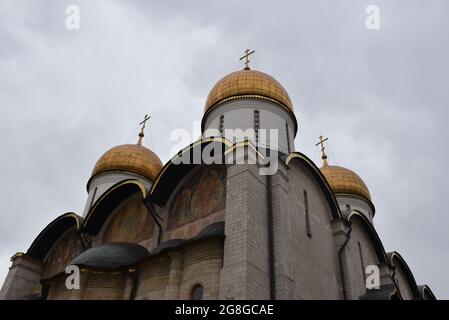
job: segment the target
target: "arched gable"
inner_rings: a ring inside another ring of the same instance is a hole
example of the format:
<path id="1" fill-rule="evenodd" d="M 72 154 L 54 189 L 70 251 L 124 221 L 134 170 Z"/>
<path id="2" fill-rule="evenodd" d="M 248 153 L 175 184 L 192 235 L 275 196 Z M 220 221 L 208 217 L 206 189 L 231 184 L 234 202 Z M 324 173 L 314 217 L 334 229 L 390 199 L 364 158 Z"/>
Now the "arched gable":
<path id="1" fill-rule="evenodd" d="M 304 165 L 312 174 L 318 184 L 323 192 L 328 203 L 330 207 L 332 215 L 335 218 L 342 217 L 335 197 L 327 181 L 323 175 L 318 167 L 308 157 L 303 154 L 299 152 L 292 152 L 286 157 L 285 163 L 287 167 L 292 160 L 298 161 Z"/>
<path id="2" fill-rule="evenodd" d="M 120 203 L 134 194 L 140 193 L 143 199 L 147 197 L 147 193 L 144 185 L 140 181 L 133 179 L 127 179 L 129 180 L 121 181 L 110 188 L 100 197 L 89 211 L 84 220 L 82 227 L 84 231 L 92 235 L 97 235 L 110 214 Z"/>
<path id="3" fill-rule="evenodd" d="M 403 258 L 398 252 L 394 251 L 393 252 L 389 252 L 387 255 L 389 259 L 390 264 L 395 268 L 399 267 L 404 273 L 407 283 L 407 284 L 410 289 L 414 299 L 418 299 L 422 297 L 415 280 L 413 275 L 410 269 L 407 264 Z M 395 272 L 395 277 L 397 277 L 397 269 Z M 400 287 L 399 290 L 400 292 Z"/>
<path id="4" fill-rule="evenodd" d="M 418 288 L 420 292 L 423 299 L 426 300 L 437 300 L 431 289 L 428 285 L 419 285 Z"/>
<path id="5" fill-rule="evenodd" d="M 388 259 L 385 250 L 381 241 L 376 231 L 369 220 L 360 211 L 354 210 L 349 214 L 348 220 L 350 221 L 354 219 L 358 219 L 361 223 L 368 235 L 375 250 L 380 263 L 388 264 Z"/>
<path id="6" fill-rule="evenodd" d="M 135 193 L 122 202 L 110 212 L 100 231 L 101 243 L 139 243 L 142 241 L 151 239 L 154 234 L 155 220 L 145 203 L 142 197 L 139 193 Z"/>
<path id="7" fill-rule="evenodd" d="M 56 241 L 66 232 L 73 227 L 77 231 L 80 229 L 83 219 L 75 213 L 69 212 L 60 216 L 55 219 L 43 229 L 35 239 L 27 251 L 27 255 L 38 260 L 43 261 L 47 254 L 50 250 Z"/>
<path id="8" fill-rule="evenodd" d="M 205 148 L 209 150 L 220 150 L 220 154 L 213 157 L 222 163 L 225 164 L 225 153 L 228 148 L 232 147 L 232 143 L 224 138 L 218 137 L 212 138 L 201 139 L 178 152 L 178 154 L 168 161 L 161 170 L 150 190 L 149 194 L 150 200 L 160 206 L 165 205 L 171 194 L 181 180 L 192 170 L 197 166 L 203 163 L 202 155 Z"/>
<path id="9" fill-rule="evenodd" d="M 167 202 L 166 212 L 164 228 L 163 240 L 178 238 L 186 239 L 194 236 L 207 225 L 224 220 L 224 211 L 226 204 L 226 191 L 227 187 L 226 178 L 226 166 L 222 165 L 201 165 L 190 172 L 178 185 Z"/>

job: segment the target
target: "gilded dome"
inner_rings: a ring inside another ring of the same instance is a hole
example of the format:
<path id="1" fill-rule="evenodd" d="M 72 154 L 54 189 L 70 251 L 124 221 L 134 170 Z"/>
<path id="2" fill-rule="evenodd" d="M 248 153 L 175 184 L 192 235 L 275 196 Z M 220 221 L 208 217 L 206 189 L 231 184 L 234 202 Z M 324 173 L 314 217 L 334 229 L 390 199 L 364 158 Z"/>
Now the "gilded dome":
<path id="1" fill-rule="evenodd" d="M 160 159 L 154 152 L 139 144 L 126 144 L 118 146 L 112 148 L 102 155 L 93 169 L 92 176 L 94 176 L 100 173 L 111 171 L 124 171 L 134 173 L 148 178 L 154 180 L 160 171 L 163 165 Z"/>
<path id="2" fill-rule="evenodd" d="M 205 108 L 205 113 L 219 103 L 230 98 L 239 98 L 247 96 L 251 96 L 270 99 L 275 101 L 287 109 L 293 112 L 293 105 L 287 92 L 279 82 L 269 75 L 258 71 L 247 69 L 242 70 L 231 73 L 220 80 L 216 83 L 210 92 L 206 101 Z"/>
<path id="3" fill-rule="evenodd" d="M 371 201 L 370 193 L 366 185 L 360 177 L 354 172 L 346 168 L 338 166 L 333 166 L 325 164 L 324 166 L 320 168 L 321 171 L 327 180 L 334 194 L 339 194 L 337 193 L 353 194 L 359 196 Z"/>

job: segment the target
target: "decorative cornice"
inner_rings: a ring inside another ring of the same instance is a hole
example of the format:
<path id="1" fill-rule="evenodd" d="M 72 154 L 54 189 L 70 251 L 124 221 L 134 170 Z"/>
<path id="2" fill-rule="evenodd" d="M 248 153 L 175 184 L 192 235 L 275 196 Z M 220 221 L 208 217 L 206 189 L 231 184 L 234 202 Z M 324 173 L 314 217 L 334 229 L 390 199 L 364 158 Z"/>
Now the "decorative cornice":
<path id="1" fill-rule="evenodd" d="M 108 171 L 105 171 L 97 174 L 89 178 L 86 188 L 89 193 L 89 188 L 92 181 L 96 178 L 110 174 L 116 173 L 119 174 L 127 174 L 144 180 L 148 180 L 152 181 L 149 178 L 139 174 L 132 172 L 128 171 L 116 170 L 112 170 Z"/>

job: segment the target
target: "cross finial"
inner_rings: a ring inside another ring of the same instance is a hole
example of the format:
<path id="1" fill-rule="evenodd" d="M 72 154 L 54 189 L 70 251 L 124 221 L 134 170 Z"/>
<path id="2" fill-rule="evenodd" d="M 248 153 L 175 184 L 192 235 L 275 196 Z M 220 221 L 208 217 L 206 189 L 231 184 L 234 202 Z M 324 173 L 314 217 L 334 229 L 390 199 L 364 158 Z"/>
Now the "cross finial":
<path id="1" fill-rule="evenodd" d="M 325 149 L 324 142 L 328 140 L 328 138 L 324 138 L 321 134 L 319 138 L 320 140 L 317 144 L 316 142 L 316 146 L 321 145 L 322 158 L 323 162 L 323 166 L 327 166 L 328 164 L 327 160 L 327 156 L 325 152 Z"/>
<path id="2" fill-rule="evenodd" d="M 250 60 L 248 59 L 251 54 L 255 53 L 255 50 L 254 50 L 250 52 L 250 50 L 248 49 L 245 50 L 245 55 L 238 59 L 241 60 L 245 59 L 245 66 L 244 70 L 250 70 L 249 65 Z"/>
<path id="3" fill-rule="evenodd" d="M 146 114 L 143 121 L 138 125 L 142 125 L 142 126 L 141 130 L 139 134 L 139 138 L 137 144 L 140 145 L 141 145 L 143 137 L 144 137 L 144 131 L 146 124 L 146 123 L 151 117 Z"/>

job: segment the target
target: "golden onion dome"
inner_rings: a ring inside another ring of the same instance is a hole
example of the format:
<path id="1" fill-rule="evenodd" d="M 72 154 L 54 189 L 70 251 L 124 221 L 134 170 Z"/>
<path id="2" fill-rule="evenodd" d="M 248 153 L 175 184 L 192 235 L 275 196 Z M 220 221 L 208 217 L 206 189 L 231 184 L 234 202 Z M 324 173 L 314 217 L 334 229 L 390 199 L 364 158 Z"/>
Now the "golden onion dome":
<path id="1" fill-rule="evenodd" d="M 248 69 L 238 71 L 234 72 L 224 77 L 216 83 L 210 92 L 207 98 L 204 112 L 206 112 L 222 102 L 232 99 L 250 97 L 266 99 L 276 102 L 293 113 L 293 105 L 287 92 L 281 84 L 271 76 L 262 72 Z"/>
<path id="2" fill-rule="evenodd" d="M 114 147 L 109 150 L 100 157 L 95 166 L 92 173 L 92 177 L 101 173 L 113 171 L 122 171 L 134 173 L 148 178 L 154 181 L 163 166 L 162 162 L 154 152 L 138 143 L 139 144 L 127 144 Z"/>
<path id="3" fill-rule="evenodd" d="M 323 174 L 327 180 L 334 194 L 351 194 L 362 197 L 367 200 L 371 201 L 370 193 L 366 185 L 362 179 L 354 172 L 346 168 L 338 166 L 334 166 L 328 165 L 325 161 L 325 164 L 320 169 Z"/>

